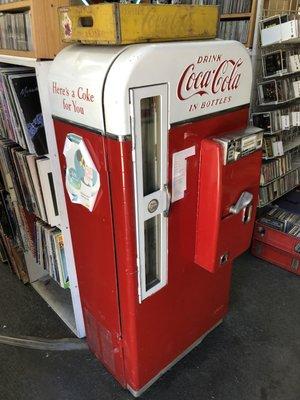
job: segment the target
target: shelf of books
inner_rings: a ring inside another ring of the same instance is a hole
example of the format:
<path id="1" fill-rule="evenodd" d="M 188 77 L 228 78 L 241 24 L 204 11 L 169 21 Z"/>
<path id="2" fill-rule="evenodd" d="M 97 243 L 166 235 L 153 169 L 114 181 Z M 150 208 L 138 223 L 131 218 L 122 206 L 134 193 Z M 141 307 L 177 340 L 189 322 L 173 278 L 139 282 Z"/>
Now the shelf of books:
<path id="1" fill-rule="evenodd" d="M 298 154 L 292 157 L 291 152 L 270 162 L 262 165 L 259 207 L 264 207 L 276 200 L 299 185 L 300 163 L 300 155 Z"/>
<path id="2" fill-rule="evenodd" d="M 62 47 L 59 35 L 58 8 L 61 6 L 67 6 L 71 2 L 68 0 L 53 0 L 50 2 L 47 0 L 23 0 L 19 1 L 15 0 L 10 1 L 6 0 L 0 0 L 0 55 L 4 55 L 33 58 L 38 59 L 53 59 Z"/>
<path id="3" fill-rule="evenodd" d="M 263 18 L 260 22 L 260 40 L 256 68 L 256 75 L 257 89 L 252 108 L 252 119 L 253 125 L 260 127 L 264 130 L 263 161 L 261 172 L 260 200 L 259 206 L 264 207 L 295 188 L 300 184 L 300 166 L 299 162 L 300 156 L 300 49 L 294 43 L 298 41 L 300 36 L 300 18 L 298 12 L 299 2 L 294 0 L 289 1 L 265 0 Z"/>
<path id="4" fill-rule="evenodd" d="M 58 164 L 55 138 L 48 97 L 47 84 L 48 72 L 51 62 L 35 62 L 34 68 L 21 65 L 4 64 L 0 55 L 0 112 L 0 206 L 4 211 L 0 217 L 0 231 L 1 247 L 11 268 L 24 283 L 30 283 L 78 337 L 83 337 L 85 333 L 68 221 L 64 199 L 62 179 Z"/>
<path id="5" fill-rule="evenodd" d="M 251 48 L 252 46 L 255 27 L 257 4 L 257 0 L 199 0 L 194 3 L 197 4 L 211 5 L 209 4 L 219 5 L 220 9 L 220 16 L 219 37 L 228 40 L 237 40 L 243 43 L 246 47 Z"/>

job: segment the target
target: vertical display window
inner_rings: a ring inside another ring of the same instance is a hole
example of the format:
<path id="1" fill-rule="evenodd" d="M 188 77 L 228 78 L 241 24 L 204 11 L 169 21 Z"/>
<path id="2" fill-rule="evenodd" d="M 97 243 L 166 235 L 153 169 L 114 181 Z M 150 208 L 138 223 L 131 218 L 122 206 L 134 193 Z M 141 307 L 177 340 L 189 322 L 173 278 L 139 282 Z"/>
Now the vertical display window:
<path id="1" fill-rule="evenodd" d="M 141 301 L 158 291 L 167 284 L 167 218 L 164 214 L 166 207 L 166 195 L 168 148 L 167 144 L 168 126 L 167 89 L 166 85 L 159 85 L 152 87 L 131 89 L 131 98 L 133 105 L 133 135 L 135 183 L 135 191 L 138 265 L 139 271 L 139 292 Z"/>

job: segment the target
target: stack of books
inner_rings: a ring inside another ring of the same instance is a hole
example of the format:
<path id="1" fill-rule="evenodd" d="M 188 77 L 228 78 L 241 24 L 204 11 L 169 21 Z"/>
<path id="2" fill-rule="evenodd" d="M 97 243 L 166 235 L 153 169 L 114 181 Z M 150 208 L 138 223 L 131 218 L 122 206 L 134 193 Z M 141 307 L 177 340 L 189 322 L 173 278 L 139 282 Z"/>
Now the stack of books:
<path id="1" fill-rule="evenodd" d="M 45 269 L 48 273 L 61 287 L 65 289 L 69 288 L 69 279 L 67 271 L 64 247 L 63 237 L 61 232 L 58 228 L 52 227 L 37 220 L 35 226 L 35 255 L 36 261 L 41 267 Z"/>
<path id="2" fill-rule="evenodd" d="M 281 178 L 277 179 L 278 180 L 273 181 L 269 184 L 260 188 L 259 199 L 259 206 L 262 207 L 273 201 L 299 185 L 299 168 L 290 172 Z"/>
<path id="3" fill-rule="evenodd" d="M 0 189 L 1 202 L 0 233 L 3 246 L 11 264 L 18 265 L 16 260 L 10 260 L 14 253 L 13 248 L 17 249 L 16 255 L 20 258 L 20 251 L 30 250 L 35 257 L 38 264 L 63 288 L 69 288 L 62 233 L 59 228 L 60 220 L 52 173 L 51 163 L 47 155 L 48 151 L 35 71 L 24 67 L 9 67 L 0 65 Z"/>
<path id="4" fill-rule="evenodd" d="M 0 48 L 4 49 L 24 51 L 29 51 L 33 50 L 33 46 L 31 28 L 30 11 L 23 11 L 25 12 L 8 13 L 8 12 L 0 14 Z M 0 4 L 4 3 L 3 0 Z"/>
<path id="5" fill-rule="evenodd" d="M 252 0 L 197 0 L 192 4 L 209 5 L 218 5 L 220 8 L 220 13 L 222 14 L 237 13 L 249 13 L 251 10 Z"/>
<path id="6" fill-rule="evenodd" d="M 249 29 L 250 25 L 250 21 L 248 20 L 227 20 L 223 21 L 220 21 L 219 32 L 219 37 L 226 40 L 237 40 L 244 44 L 247 42 Z"/>
<path id="7" fill-rule="evenodd" d="M 275 136 L 268 137 L 270 136 L 264 136 L 263 141 L 263 157 L 266 159 L 272 158 L 280 156 L 283 156 L 284 152 L 282 139 Z"/>
<path id="8" fill-rule="evenodd" d="M 30 153 L 14 142 L 8 139 L 2 138 L 0 141 L 0 165 L 3 177 L 4 185 L 7 190 L 18 202 L 24 208 L 52 226 L 59 225 L 59 215 L 56 198 L 50 160 L 46 157 L 39 157 Z"/>
<path id="9" fill-rule="evenodd" d="M 7 67 L 0 64 L 0 130 L 1 136 L 8 138 L 17 143 L 31 153 L 39 155 L 44 155 L 48 153 L 46 138 L 36 76 L 34 70 L 24 67 Z"/>
<path id="10" fill-rule="evenodd" d="M 293 166 L 292 165 L 292 157 L 291 153 L 287 153 L 287 154 L 283 156 L 267 162 L 262 165 L 261 172 L 260 183 L 261 185 L 265 185 L 269 183 L 271 181 L 278 178 L 283 175 L 292 170 Z"/>

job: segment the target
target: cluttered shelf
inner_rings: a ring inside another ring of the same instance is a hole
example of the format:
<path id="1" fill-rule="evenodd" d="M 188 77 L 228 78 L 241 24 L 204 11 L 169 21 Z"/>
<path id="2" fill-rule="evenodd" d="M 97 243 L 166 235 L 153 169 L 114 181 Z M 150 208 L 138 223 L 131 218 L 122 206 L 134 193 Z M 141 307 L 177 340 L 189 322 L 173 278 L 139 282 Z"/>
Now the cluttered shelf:
<path id="1" fill-rule="evenodd" d="M 270 203 L 271 203 L 288 192 L 292 190 L 299 185 L 299 167 L 289 172 L 284 176 L 278 178 L 267 185 L 260 188 L 259 197 L 259 207 L 263 207 Z"/>
<path id="2" fill-rule="evenodd" d="M 47 0 L 23 0 L 6 3 L 0 2 L 0 55 L 5 54 L 10 56 L 25 57 L 30 57 L 40 59 L 53 59 L 62 47 L 59 36 L 59 31 L 58 10 L 59 6 L 69 6 L 69 0 L 55 1 L 50 2 Z"/>
<path id="3" fill-rule="evenodd" d="M 68 275 L 66 271 L 66 266 L 62 233 L 57 227 L 60 221 L 52 172 L 51 161 L 48 157 L 48 148 L 35 71 L 31 68 L 10 65 L 0 67 L 0 78 L 3 83 L 0 105 L 0 169 L 3 186 L 1 190 L 5 195 L 3 202 L 7 211 L 6 235 L 13 241 L 18 238 L 15 244 L 26 252 L 31 251 L 42 271 L 46 270 L 52 278 L 58 282 L 63 288 L 68 288 Z"/>
<path id="4" fill-rule="evenodd" d="M 262 208 L 267 206 L 271 204 L 275 201 L 282 197 L 293 190 L 299 186 L 299 183 L 297 183 L 297 184 L 288 189 L 282 193 L 279 194 L 271 200 L 268 201 L 264 203 L 265 202 L 260 202 L 258 206 L 258 208 Z"/>
<path id="5" fill-rule="evenodd" d="M 290 173 L 294 171 L 299 169 L 299 166 L 296 167 L 284 173 L 279 176 L 278 176 L 271 180 L 266 182 L 267 183 L 260 184 L 261 187 L 264 187 L 269 185 L 277 180 L 282 178 L 289 174 Z"/>

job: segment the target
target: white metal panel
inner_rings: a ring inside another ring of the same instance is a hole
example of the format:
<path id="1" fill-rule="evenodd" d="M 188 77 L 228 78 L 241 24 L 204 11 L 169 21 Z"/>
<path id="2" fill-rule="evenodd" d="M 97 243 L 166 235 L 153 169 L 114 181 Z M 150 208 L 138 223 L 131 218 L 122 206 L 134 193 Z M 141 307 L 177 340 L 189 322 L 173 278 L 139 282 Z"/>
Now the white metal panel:
<path id="1" fill-rule="evenodd" d="M 107 133 L 119 135 L 130 135 L 130 125 L 128 93 L 130 88 L 147 86 L 165 83 L 169 84 L 170 102 L 169 118 L 170 124 L 199 117 L 248 104 L 250 100 L 252 78 L 251 63 L 248 51 L 241 43 L 234 41 L 211 40 L 213 41 L 173 42 L 131 45 L 114 61 L 107 76 L 104 91 L 104 108 L 106 128 Z"/>
<path id="2" fill-rule="evenodd" d="M 51 110 L 53 115 L 69 120 L 81 125 L 104 131 L 104 124 L 102 110 L 102 90 L 106 75 L 113 61 L 118 54 L 125 50 L 125 47 L 89 46 L 75 45 L 77 46 L 69 46 L 59 53 L 52 65 L 50 71 L 50 75 L 48 79 L 51 104 Z"/>
<path id="3" fill-rule="evenodd" d="M 49 70 L 52 62 L 38 62 L 36 65 L 36 69 L 37 79 L 43 115 L 46 135 L 49 152 L 49 157 L 51 162 L 54 181 L 56 183 L 55 188 L 57 197 L 57 201 L 60 215 L 61 224 L 60 228 L 63 234 L 64 239 L 66 260 L 69 277 L 72 302 L 74 314 L 75 326 L 73 329 L 78 337 L 85 337 L 85 329 L 77 277 L 71 236 L 68 217 L 65 200 L 62 177 L 61 173 L 54 127 L 51 115 L 49 94 L 48 91 L 47 80 L 49 76 Z M 60 311 L 60 315 L 63 319 L 63 313 Z"/>
<path id="4" fill-rule="evenodd" d="M 67 47 L 56 58 L 50 71 L 49 86 L 53 114 L 67 120 L 118 136 L 130 135 L 129 103 L 128 98 L 130 88 L 168 83 L 170 92 L 170 124 L 199 117 L 249 103 L 252 78 L 250 57 L 244 46 L 238 42 L 232 41 L 212 40 L 207 41 L 169 42 L 151 44 L 147 43 L 120 47 L 114 46 L 88 46 L 78 45 Z M 103 114 L 103 106 L 105 114 L 105 124 Z"/>
<path id="5" fill-rule="evenodd" d="M 262 46 L 267 46 L 271 44 L 280 43 L 281 41 L 281 30 L 280 23 L 279 25 L 275 25 L 264 29 L 261 29 L 261 42 Z"/>

